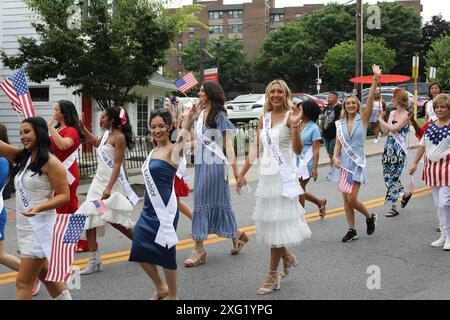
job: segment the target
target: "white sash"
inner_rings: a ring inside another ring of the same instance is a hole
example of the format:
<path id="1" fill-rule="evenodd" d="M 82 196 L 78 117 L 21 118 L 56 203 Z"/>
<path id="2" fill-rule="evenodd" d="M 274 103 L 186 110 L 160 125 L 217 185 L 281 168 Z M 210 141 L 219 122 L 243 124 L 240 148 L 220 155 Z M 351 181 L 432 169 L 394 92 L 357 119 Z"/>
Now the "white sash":
<path id="1" fill-rule="evenodd" d="M 406 160 L 407 159 L 408 151 L 408 147 L 406 141 L 406 137 L 403 137 L 399 132 L 395 132 L 391 131 L 390 133 L 389 131 L 389 135 L 393 136 L 395 140 L 400 146 L 404 152 L 406 156 Z M 395 113 L 393 111 L 390 115 L 389 120 L 388 119 L 389 124 L 393 125 L 393 118 Z"/>
<path id="2" fill-rule="evenodd" d="M 121 166 L 119 175 L 117 179 L 124 190 L 126 195 L 133 205 L 137 205 L 139 198 L 133 190 L 130 185 L 127 179 L 124 171 L 123 166 Z M 106 142 L 109 135 L 109 130 L 106 130 L 103 136 L 100 144 L 97 151 L 99 154 L 101 159 L 107 167 L 109 167 L 112 171 L 114 167 L 114 160 L 103 150 L 103 146 Z"/>
<path id="3" fill-rule="evenodd" d="M 312 145 L 306 153 L 305 156 L 301 155 L 298 156 L 299 162 L 297 169 L 297 174 L 298 178 L 305 180 L 310 178 L 310 176 L 308 168 L 308 163 L 312 160 L 313 156 L 313 147 Z"/>
<path id="4" fill-rule="evenodd" d="M 224 161 L 224 169 L 225 173 L 224 178 L 227 182 L 228 180 L 228 169 L 227 165 L 229 164 L 228 160 L 224 154 L 221 148 L 213 141 L 204 135 L 202 131 L 203 127 L 203 119 L 205 110 L 203 110 L 200 114 L 196 124 L 196 132 L 202 143 L 206 148 L 215 154 L 222 160 Z"/>
<path id="5" fill-rule="evenodd" d="M 337 135 L 342 147 L 347 155 L 357 166 L 362 168 L 361 179 L 360 178 L 361 183 L 365 183 L 366 179 L 366 159 L 364 155 L 364 158 L 357 154 L 350 145 L 348 141 L 345 138 L 342 126 L 343 126 L 343 120 L 339 120 L 335 122 L 337 131 L 336 130 Z M 353 124 L 356 125 L 356 123 Z"/>
<path id="6" fill-rule="evenodd" d="M 69 157 L 65 159 L 63 163 L 62 163 L 65 169 L 67 174 L 67 178 L 70 186 L 71 185 L 72 185 L 75 180 L 75 178 L 69 171 L 69 169 L 74 163 L 77 158 L 78 153 L 78 149 L 76 149 Z"/>
<path id="7" fill-rule="evenodd" d="M 179 179 L 184 178 L 182 179 L 186 182 L 188 179 L 189 178 L 187 170 L 187 161 L 185 155 L 183 155 L 183 157 L 180 162 L 177 170 L 176 174 Z"/>
<path id="8" fill-rule="evenodd" d="M 53 227 L 55 223 L 56 219 L 56 214 L 37 214 L 32 217 L 28 217 L 28 221 L 29 221 L 42 249 L 47 257 L 48 261 L 50 261 L 51 255 L 51 251 L 53 235 Z M 25 166 L 20 173 L 16 175 L 15 179 L 17 188 L 17 192 L 16 196 L 18 196 L 26 213 L 33 205 L 30 199 L 27 191 L 25 187 L 23 186 L 22 181 L 23 176 L 27 170 L 28 167 L 31 162 L 31 156 L 30 156 Z"/>
<path id="9" fill-rule="evenodd" d="M 263 141 L 268 148 L 271 152 L 273 158 L 279 169 L 279 173 L 283 184 L 282 189 L 282 195 L 292 200 L 298 196 L 302 193 L 302 191 L 296 179 L 296 174 L 292 172 L 280 151 L 278 147 L 272 143 L 271 130 L 271 112 L 269 112 L 264 115 L 264 137 Z"/>
<path id="10" fill-rule="evenodd" d="M 155 238 L 155 242 L 163 247 L 167 247 L 169 249 L 178 244 L 178 238 L 173 224 L 177 211 L 177 202 L 174 187 L 172 187 L 172 192 L 167 207 L 165 206 L 163 201 L 150 172 L 149 168 L 149 164 L 151 160 L 151 156 L 154 150 L 152 150 L 144 163 L 142 170 L 144 181 L 148 195 L 159 221 L 160 225 L 157 234 Z"/>

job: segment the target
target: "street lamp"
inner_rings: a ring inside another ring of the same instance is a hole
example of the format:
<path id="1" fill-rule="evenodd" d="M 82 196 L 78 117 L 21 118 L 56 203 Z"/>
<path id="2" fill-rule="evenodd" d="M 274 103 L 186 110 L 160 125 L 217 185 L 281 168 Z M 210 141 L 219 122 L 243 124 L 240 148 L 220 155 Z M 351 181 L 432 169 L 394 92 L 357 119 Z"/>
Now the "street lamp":
<path id="1" fill-rule="evenodd" d="M 314 65 L 317 69 L 317 92 L 319 95 L 320 91 L 320 84 L 322 83 L 322 79 L 320 79 L 320 69 L 323 65 L 323 64 L 319 62 L 320 63 L 315 63 Z"/>

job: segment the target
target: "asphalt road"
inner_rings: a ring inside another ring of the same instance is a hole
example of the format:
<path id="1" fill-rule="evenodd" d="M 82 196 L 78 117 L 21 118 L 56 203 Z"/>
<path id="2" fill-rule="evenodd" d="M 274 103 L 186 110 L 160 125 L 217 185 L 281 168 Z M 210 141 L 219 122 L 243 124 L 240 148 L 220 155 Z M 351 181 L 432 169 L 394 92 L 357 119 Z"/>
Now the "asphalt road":
<path id="1" fill-rule="evenodd" d="M 361 188 L 360 199 L 372 206 L 370 210 L 379 215 L 378 226 L 372 237 L 366 234 L 365 220 L 361 214 L 357 214 L 357 227 L 360 239 L 349 243 L 342 243 L 341 239 L 347 231 L 341 195 L 337 191 L 336 183 L 324 180 L 329 168 L 320 167 L 318 181 L 309 183 L 308 190 L 328 200 L 327 208 L 329 213 L 324 221 L 318 221 L 317 208 L 307 203 L 307 220 L 313 232 L 312 238 L 303 242 L 300 246 L 291 248 L 299 260 L 299 266 L 291 270 L 289 277 L 282 280 L 281 290 L 267 296 L 256 295 L 256 291 L 261 285 L 268 268 L 269 250 L 267 246 L 256 243 L 254 223 L 251 219 L 254 205 L 253 192 L 238 197 L 232 188 L 233 204 L 239 226 L 247 231 L 251 240 L 238 256 L 230 256 L 231 241 L 212 236 L 206 247 L 208 255 L 206 264 L 195 268 L 185 268 L 183 262 L 193 249 L 190 237 L 190 222 L 181 215 L 177 232 L 180 242 L 177 252 L 179 299 L 204 300 L 234 299 L 238 300 L 347 299 L 375 300 L 380 299 L 450 299 L 450 253 L 429 246 L 439 235 L 435 230 L 437 223 L 436 212 L 430 192 L 416 176 L 416 189 L 421 190 L 396 218 L 385 218 L 384 214 L 388 208 L 383 202 L 385 189 L 381 173 L 381 161 L 378 155 L 368 159 L 369 184 Z M 155 289 L 138 264 L 126 262 L 131 243 L 117 231 L 111 228 L 105 237 L 98 240 L 104 257 L 104 271 L 81 277 L 80 289 L 70 290 L 74 299 L 148 299 Z M 15 299 L 14 273 L 0 265 L 0 299 Z M 16 252 L 16 234 L 14 222 L 8 222 L 6 229 L 7 238 L 5 244 L 9 252 Z M 77 263 L 83 265 L 86 261 L 87 254 L 77 254 Z M 43 289 L 35 299 L 49 299 L 47 292 Z M 136 220 L 142 207 L 140 202 L 134 213 Z M 249 183 L 254 191 L 256 187 L 256 182 Z M 193 200 L 191 196 L 186 202 L 191 205 Z M 404 175 L 404 186 L 408 180 Z"/>

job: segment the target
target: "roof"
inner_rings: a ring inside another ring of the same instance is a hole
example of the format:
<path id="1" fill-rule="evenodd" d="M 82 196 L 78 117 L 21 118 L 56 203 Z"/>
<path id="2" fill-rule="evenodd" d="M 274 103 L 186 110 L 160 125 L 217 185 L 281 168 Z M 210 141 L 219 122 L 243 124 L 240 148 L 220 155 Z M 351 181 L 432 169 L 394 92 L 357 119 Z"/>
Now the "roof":
<path id="1" fill-rule="evenodd" d="M 158 73 L 155 73 L 151 78 L 149 81 L 150 85 L 153 86 L 164 88 L 164 89 L 177 90 L 177 88 L 171 80 L 164 76 Z"/>

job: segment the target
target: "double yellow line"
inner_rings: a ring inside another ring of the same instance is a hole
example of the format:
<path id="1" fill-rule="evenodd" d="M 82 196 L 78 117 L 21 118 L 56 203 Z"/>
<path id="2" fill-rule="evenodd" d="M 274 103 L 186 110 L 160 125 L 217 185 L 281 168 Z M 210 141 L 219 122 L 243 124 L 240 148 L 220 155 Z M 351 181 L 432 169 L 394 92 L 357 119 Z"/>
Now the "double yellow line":
<path id="1" fill-rule="evenodd" d="M 129 250 L 102 255 L 102 262 L 106 265 L 121 262 L 128 261 L 130 251 Z M 9 273 L 0 274 L 0 284 L 4 284 L 14 282 L 16 281 L 17 272 L 11 272 Z M 367 208 L 373 208 L 383 206 L 385 202 L 385 197 L 374 199 L 364 202 Z M 327 219 L 339 216 L 346 215 L 343 207 L 327 210 L 326 220 Z M 182 250 L 194 247 L 194 241 L 191 239 L 185 239 L 180 241 L 176 248 L 178 250 Z M 216 236 L 217 235 L 210 235 L 204 244 L 211 244 L 229 240 L 229 239 Z M 431 193 L 430 187 L 422 187 L 424 188 L 417 189 L 413 197 L 421 197 Z M 305 218 L 306 222 L 312 222 L 320 220 L 319 212 L 309 214 L 305 214 Z M 75 261 L 74 263 L 80 268 L 85 268 L 88 258 L 84 258 Z M 250 226 L 239 229 L 245 231 L 249 235 L 253 234 L 257 231 L 255 226 Z"/>

